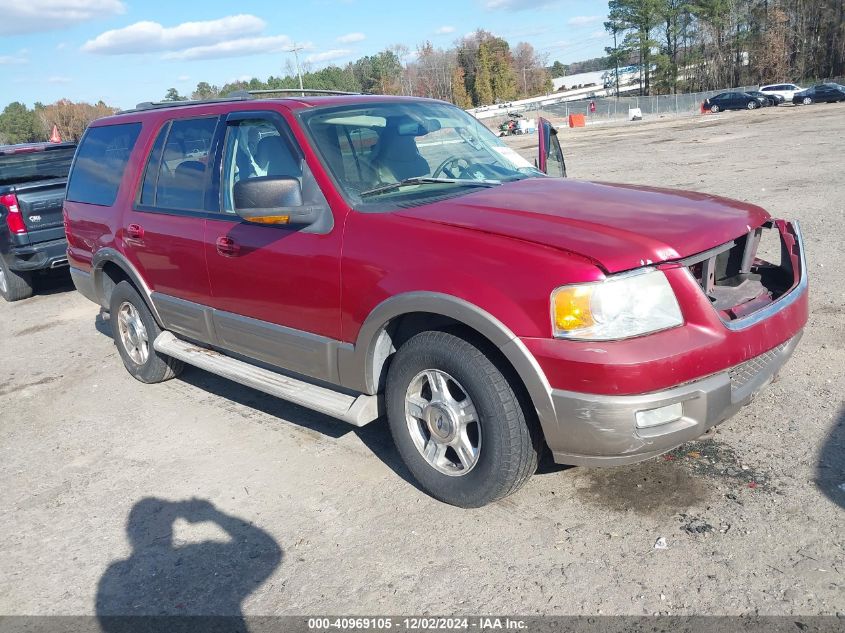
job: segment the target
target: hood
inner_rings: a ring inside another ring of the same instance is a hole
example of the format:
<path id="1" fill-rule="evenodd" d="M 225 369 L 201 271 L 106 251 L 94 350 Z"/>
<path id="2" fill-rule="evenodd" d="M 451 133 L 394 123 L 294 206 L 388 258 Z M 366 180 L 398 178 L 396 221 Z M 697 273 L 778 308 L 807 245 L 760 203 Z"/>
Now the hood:
<path id="1" fill-rule="evenodd" d="M 770 215 L 758 206 L 706 194 L 630 185 L 611 184 L 552 178 L 532 178 L 486 189 L 459 197 L 399 211 L 399 215 L 532 242 L 588 257 L 610 274 L 650 264 L 684 258 L 720 245 L 745 234 L 767 221 Z"/>

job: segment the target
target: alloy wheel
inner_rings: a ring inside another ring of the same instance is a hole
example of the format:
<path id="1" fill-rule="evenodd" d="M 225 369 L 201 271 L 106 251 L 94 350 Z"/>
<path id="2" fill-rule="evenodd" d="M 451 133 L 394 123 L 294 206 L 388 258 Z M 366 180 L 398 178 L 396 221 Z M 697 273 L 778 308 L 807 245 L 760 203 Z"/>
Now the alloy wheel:
<path id="1" fill-rule="evenodd" d="M 411 438 L 418 451 L 429 464 L 439 472 L 449 476 L 463 476 L 470 472 L 478 463 L 481 447 L 481 426 L 478 412 L 468 393 L 457 380 L 442 370 L 428 369 L 417 374 L 408 386 L 405 401 L 406 420 Z"/>
<path id="2" fill-rule="evenodd" d="M 144 365 L 149 357 L 149 344 L 147 331 L 138 311 L 133 304 L 124 301 L 118 309 L 117 318 L 118 331 L 122 345 L 133 362 L 139 365 Z"/>

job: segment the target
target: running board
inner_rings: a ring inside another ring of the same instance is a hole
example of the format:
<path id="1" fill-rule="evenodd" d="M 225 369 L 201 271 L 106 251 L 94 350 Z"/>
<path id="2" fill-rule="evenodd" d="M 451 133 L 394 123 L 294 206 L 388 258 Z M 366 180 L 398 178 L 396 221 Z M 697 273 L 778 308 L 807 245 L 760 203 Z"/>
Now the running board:
<path id="1" fill-rule="evenodd" d="M 273 372 L 209 349 L 198 346 L 176 338 L 170 331 L 164 331 L 154 340 L 154 350 L 243 385 L 325 414 L 359 427 L 374 421 L 378 416 L 377 396 L 363 394 L 356 397 Z"/>

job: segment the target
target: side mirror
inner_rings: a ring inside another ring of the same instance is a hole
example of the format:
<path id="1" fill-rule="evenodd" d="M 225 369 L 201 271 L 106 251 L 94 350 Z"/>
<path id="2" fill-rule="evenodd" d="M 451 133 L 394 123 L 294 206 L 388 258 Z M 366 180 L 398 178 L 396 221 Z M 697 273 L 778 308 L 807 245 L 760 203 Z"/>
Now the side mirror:
<path id="1" fill-rule="evenodd" d="M 246 179 L 238 182 L 233 187 L 233 199 L 235 211 L 241 218 L 252 223 L 297 226 L 309 226 L 317 221 L 324 209 L 318 205 L 303 205 L 302 189 L 299 180 L 291 177 L 269 176 Z"/>
<path id="2" fill-rule="evenodd" d="M 549 121 L 541 117 L 538 122 L 539 150 L 537 164 L 538 168 L 549 176 L 566 178 L 566 168 L 565 161 L 556 130 Z"/>

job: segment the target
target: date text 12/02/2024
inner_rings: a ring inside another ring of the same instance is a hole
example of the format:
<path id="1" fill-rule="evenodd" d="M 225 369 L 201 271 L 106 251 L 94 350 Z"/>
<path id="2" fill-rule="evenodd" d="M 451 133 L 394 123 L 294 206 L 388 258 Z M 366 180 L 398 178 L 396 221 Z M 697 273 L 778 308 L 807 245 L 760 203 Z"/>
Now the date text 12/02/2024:
<path id="1" fill-rule="evenodd" d="M 504 630 L 523 630 L 527 627 L 523 620 L 507 618 L 489 617 L 479 617 L 475 618 L 457 617 L 441 618 L 431 617 L 389 618 L 378 618 L 356 617 L 346 618 L 309 618 L 308 623 L 308 629 L 314 631 L 347 630 L 403 630 L 408 631 L 431 630 L 476 630 L 481 631 Z"/>

